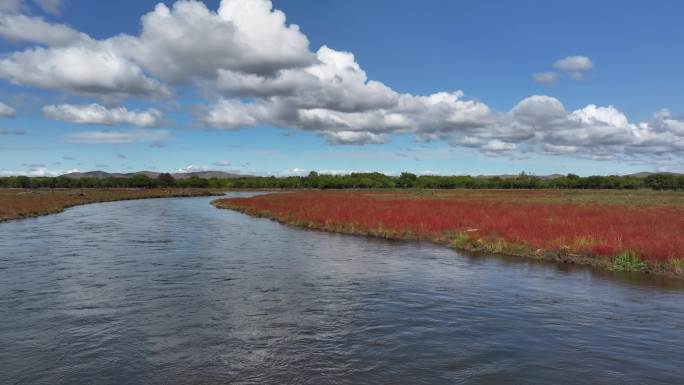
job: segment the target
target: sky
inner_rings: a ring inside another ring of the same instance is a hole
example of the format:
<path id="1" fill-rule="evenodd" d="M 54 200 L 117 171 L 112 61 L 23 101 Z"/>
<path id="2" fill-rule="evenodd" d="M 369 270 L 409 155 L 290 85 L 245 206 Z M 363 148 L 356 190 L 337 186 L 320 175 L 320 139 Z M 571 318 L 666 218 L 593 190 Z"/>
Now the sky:
<path id="1" fill-rule="evenodd" d="M 474 1 L 248 0 L 176 1 L 0 0 L 0 175 L 55 175 L 76 171 L 129 172 L 143 170 L 171 172 L 217 170 L 254 175 L 303 175 L 312 170 L 329 173 L 372 171 L 396 174 L 406 171 L 422 174 L 515 174 L 523 171 L 538 175 L 574 173 L 582 175 L 621 174 L 644 171 L 684 171 L 684 26 L 682 1 Z"/>

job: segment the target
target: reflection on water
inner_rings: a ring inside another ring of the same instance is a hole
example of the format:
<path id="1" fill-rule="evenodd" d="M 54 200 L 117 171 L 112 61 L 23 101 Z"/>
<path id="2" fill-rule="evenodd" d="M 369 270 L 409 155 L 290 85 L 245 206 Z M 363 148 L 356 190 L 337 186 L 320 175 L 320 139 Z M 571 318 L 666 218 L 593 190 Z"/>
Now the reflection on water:
<path id="1" fill-rule="evenodd" d="M 494 257 L 467 257 L 438 246 L 372 239 L 300 230 L 209 206 L 210 197 L 119 202 L 76 207 L 61 214 L 0 224 L 0 384 L 355 384 L 366 383 L 579 384 L 678 384 L 684 377 L 684 292 L 681 281 L 645 276 L 622 276 L 581 268 Z"/>

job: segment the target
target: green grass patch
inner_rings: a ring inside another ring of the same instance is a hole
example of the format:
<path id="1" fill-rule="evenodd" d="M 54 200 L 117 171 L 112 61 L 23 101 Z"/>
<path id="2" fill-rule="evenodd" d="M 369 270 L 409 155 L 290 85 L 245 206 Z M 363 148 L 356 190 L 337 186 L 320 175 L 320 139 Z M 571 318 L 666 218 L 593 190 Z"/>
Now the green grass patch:
<path id="1" fill-rule="evenodd" d="M 470 239 L 468 234 L 464 232 L 459 232 L 454 239 L 451 244 L 451 247 L 457 249 L 461 249 L 468 243 Z"/>
<path id="2" fill-rule="evenodd" d="M 640 258 L 638 255 L 632 252 L 625 252 L 613 258 L 613 262 L 609 268 L 612 271 L 642 272 L 648 269 L 648 264 L 642 260 Z"/>
<path id="3" fill-rule="evenodd" d="M 684 258 L 675 258 L 668 260 L 667 264 L 669 269 L 670 270 L 678 274 L 684 274 Z"/>

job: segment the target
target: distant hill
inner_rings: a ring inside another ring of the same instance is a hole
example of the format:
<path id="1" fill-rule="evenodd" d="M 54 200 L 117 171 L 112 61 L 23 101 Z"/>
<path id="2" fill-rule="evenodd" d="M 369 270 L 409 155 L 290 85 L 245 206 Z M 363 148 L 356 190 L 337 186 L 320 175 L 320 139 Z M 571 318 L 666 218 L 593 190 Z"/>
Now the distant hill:
<path id="1" fill-rule="evenodd" d="M 122 175 L 120 174 L 110 174 L 106 172 L 102 171 L 93 171 L 89 172 L 75 172 L 61 175 L 61 176 L 73 179 L 88 178 L 104 178 L 111 177 L 115 175 Z"/>
<path id="2" fill-rule="evenodd" d="M 62 175 L 64 177 L 72 179 L 89 178 L 96 178 L 100 179 L 109 178 L 128 178 L 140 175 L 144 175 L 150 178 L 157 178 L 160 174 L 159 172 L 147 171 L 142 171 L 131 173 L 110 173 L 98 170 L 97 171 L 81 172 L 75 172 Z M 205 178 L 207 179 L 211 178 L 224 179 L 236 178 L 245 176 L 247 175 L 243 175 L 218 171 L 203 171 L 201 172 L 175 173 L 171 174 L 175 179 L 185 179 L 193 177 Z"/>
<path id="3" fill-rule="evenodd" d="M 665 172 L 657 172 L 659 173 L 653 172 L 638 172 L 640 173 L 636 173 L 625 175 L 626 176 L 640 178 L 645 178 L 651 175 L 658 174 L 663 174 L 680 176 L 684 175 L 684 174 L 679 173 Z"/>
<path id="4" fill-rule="evenodd" d="M 204 178 L 208 179 L 212 178 L 221 179 L 225 179 L 245 177 L 249 175 L 244 175 L 224 172 L 222 171 L 204 171 L 202 172 L 176 173 L 171 175 L 176 179 L 184 179 L 189 178 L 195 176 L 200 178 Z"/>
<path id="5" fill-rule="evenodd" d="M 110 173 L 99 170 L 86 172 L 75 172 L 62 175 L 62 176 L 73 179 L 88 178 L 96 178 L 100 179 L 107 178 L 129 178 L 138 175 L 144 175 L 150 178 L 154 179 L 158 177 L 160 173 L 151 171 L 141 171 L 130 173 Z M 202 171 L 200 172 L 176 173 L 170 174 L 176 179 L 185 179 L 193 177 L 206 178 L 227 179 L 252 176 L 231 173 L 220 171 Z M 640 172 L 622 176 L 641 178 L 645 178 L 654 174 L 684 175 L 680 173 L 664 172 L 660 173 L 652 172 Z M 500 175 L 479 175 L 475 178 L 489 179 L 487 178 L 498 177 L 502 179 L 510 179 L 517 178 L 519 174 L 504 174 Z M 551 174 L 549 175 L 530 175 L 541 179 L 550 180 L 563 177 L 566 175 L 558 174 Z"/>

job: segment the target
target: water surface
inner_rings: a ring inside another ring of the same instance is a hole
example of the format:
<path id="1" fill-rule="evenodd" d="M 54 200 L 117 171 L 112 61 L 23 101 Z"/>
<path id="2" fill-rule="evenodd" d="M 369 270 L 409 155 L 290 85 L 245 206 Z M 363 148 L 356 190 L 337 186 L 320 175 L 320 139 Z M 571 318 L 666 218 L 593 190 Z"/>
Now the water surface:
<path id="1" fill-rule="evenodd" d="M 0 384 L 566 384 L 684 384 L 684 291 L 681 282 L 639 276 L 639 281 L 593 270 L 496 258 L 470 258 L 443 247 L 301 230 L 210 206 L 211 197 L 116 202 L 76 207 L 57 215 L 0 223 Z"/>

